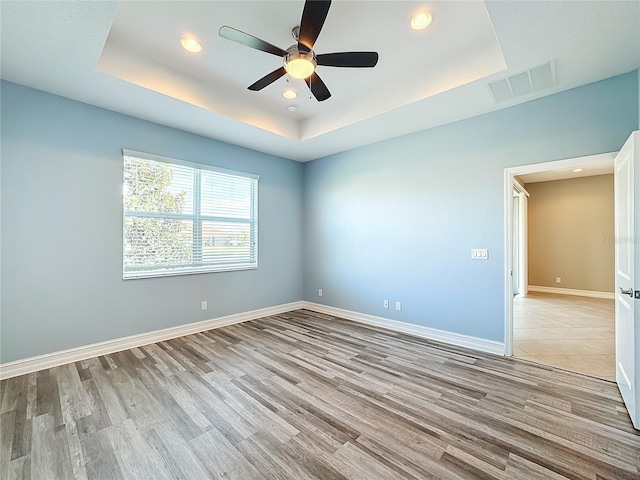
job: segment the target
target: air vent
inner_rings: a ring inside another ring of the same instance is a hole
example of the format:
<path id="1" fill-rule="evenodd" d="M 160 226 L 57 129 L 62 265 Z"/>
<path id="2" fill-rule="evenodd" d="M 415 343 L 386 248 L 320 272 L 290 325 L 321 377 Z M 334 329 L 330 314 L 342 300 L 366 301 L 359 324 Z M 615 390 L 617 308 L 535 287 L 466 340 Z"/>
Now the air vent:
<path id="1" fill-rule="evenodd" d="M 555 59 L 551 61 L 505 78 L 488 84 L 490 92 L 497 103 L 504 102 L 519 97 L 550 88 L 557 85 Z"/>

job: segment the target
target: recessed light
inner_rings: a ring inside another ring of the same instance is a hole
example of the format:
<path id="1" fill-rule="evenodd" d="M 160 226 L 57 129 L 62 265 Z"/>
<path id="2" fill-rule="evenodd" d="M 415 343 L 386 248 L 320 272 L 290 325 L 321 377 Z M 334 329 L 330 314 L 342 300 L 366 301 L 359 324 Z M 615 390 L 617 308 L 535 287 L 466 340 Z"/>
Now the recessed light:
<path id="1" fill-rule="evenodd" d="M 422 30 L 427 28 L 433 21 L 433 12 L 426 10 L 420 10 L 412 15 L 410 22 L 411 28 L 415 30 Z"/>
<path id="2" fill-rule="evenodd" d="M 198 53 L 202 51 L 203 47 L 201 43 L 193 36 L 184 36 L 180 39 L 180 43 L 183 48 L 189 52 L 194 53 Z"/>
<path id="3" fill-rule="evenodd" d="M 288 111 L 291 112 L 295 112 L 297 109 L 298 108 L 297 105 L 289 105 L 287 108 Z"/>
<path id="4" fill-rule="evenodd" d="M 582 172 L 585 170 L 582 168 L 576 168 L 572 170 L 573 173 L 577 173 Z"/>
<path id="5" fill-rule="evenodd" d="M 284 91 L 283 90 L 282 96 L 286 99 L 290 100 L 294 99 L 298 97 L 298 95 L 296 91 L 292 89 L 288 89 Z"/>

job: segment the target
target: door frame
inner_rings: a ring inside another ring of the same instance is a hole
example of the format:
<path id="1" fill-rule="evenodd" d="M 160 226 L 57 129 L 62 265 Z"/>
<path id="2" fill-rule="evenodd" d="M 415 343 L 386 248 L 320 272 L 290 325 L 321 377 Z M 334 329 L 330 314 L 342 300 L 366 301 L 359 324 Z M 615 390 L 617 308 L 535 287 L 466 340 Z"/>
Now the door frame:
<path id="1" fill-rule="evenodd" d="M 524 296 L 528 296 L 528 286 L 527 282 L 528 276 L 528 263 L 527 259 L 528 253 L 528 198 L 531 196 L 524 186 L 514 178 L 513 181 L 513 190 L 518 192 L 519 201 L 518 202 L 518 212 L 513 212 L 512 223 L 517 216 L 518 220 L 518 233 L 519 241 L 511 244 L 517 243 L 519 248 L 517 261 L 518 265 L 517 271 L 518 273 L 518 282 L 519 290 L 518 295 Z M 515 296 L 515 291 L 511 293 Z"/>
<path id="2" fill-rule="evenodd" d="M 588 166 L 599 163 L 605 160 L 610 160 L 612 165 L 618 152 L 607 153 L 573 158 L 506 168 L 504 170 L 504 253 L 505 317 L 504 356 L 513 356 L 513 313 L 512 250 L 513 240 L 512 236 L 513 214 L 513 189 L 514 177 L 519 175 L 557 170 L 564 170 Z"/>

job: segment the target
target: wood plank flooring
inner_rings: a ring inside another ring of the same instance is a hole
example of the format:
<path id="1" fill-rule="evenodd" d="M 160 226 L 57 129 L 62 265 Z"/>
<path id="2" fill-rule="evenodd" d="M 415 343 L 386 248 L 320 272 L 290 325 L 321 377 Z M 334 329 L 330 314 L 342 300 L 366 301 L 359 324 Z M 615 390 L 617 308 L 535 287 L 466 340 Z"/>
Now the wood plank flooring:
<path id="1" fill-rule="evenodd" d="M 365 326 L 308 311 L 300 310 L 112 354 L 6 380 L 0 384 L 0 479 L 8 479 L 292 479 L 602 479 L 640 479 L 640 433 L 633 429 L 614 383 L 514 359 L 493 356 Z"/>

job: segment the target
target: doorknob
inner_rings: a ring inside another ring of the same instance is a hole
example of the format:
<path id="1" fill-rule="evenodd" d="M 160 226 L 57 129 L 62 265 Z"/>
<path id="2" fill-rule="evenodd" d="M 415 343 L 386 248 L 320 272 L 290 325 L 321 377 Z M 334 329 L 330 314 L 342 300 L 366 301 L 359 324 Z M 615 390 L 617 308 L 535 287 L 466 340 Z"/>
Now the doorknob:
<path id="1" fill-rule="evenodd" d="M 626 289 L 626 290 L 621 287 L 619 287 L 620 289 L 620 293 L 625 295 L 629 295 L 629 296 L 633 297 L 634 293 L 633 289 L 632 288 Z"/>

